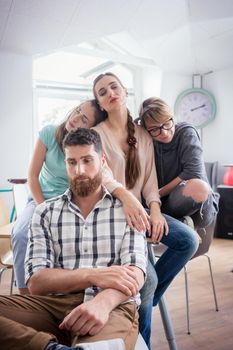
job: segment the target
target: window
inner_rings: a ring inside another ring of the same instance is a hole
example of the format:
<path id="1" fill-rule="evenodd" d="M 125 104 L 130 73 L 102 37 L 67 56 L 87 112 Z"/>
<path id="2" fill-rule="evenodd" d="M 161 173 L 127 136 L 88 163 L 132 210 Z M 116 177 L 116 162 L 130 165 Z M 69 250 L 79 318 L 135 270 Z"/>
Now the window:
<path id="1" fill-rule="evenodd" d="M 110 71 L 116 74 L 127 88 L 129 93 L 128 100 L 128 106 L 132 115 L 136 115 L 135 100 L 133 85 L 134 80 L 133 73 L 130 69 L 122 64 L 115 63 L 106 59 L 90 56 L 61 52 L 36 59 L 34 63 L 34 83 L 35 117 L 35 128 L 34 132 L 37 136 L 37 131 L 47 124 L 59 124 L 65 119 L 70 110 L 84 100 L 93 98 L 92 87 L 93 81 L 96 76 L 107 71 Z"/>

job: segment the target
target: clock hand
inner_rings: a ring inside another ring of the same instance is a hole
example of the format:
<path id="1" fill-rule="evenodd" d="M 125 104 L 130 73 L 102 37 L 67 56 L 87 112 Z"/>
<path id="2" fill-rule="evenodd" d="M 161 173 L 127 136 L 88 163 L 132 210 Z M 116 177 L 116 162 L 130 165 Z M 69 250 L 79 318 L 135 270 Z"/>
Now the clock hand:
<path id="1" fill-rule="evenodd" d="M 198 106 L 191 109 L 190 110 L 191 112 L 204 107 L 207 105 L 204 104 L 199 106 Z"/>

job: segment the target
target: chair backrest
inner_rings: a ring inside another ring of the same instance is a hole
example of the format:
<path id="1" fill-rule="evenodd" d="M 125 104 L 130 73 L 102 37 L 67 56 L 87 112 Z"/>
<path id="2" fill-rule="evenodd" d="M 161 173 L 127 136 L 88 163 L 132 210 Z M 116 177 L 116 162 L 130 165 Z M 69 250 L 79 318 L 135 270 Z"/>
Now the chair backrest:
<path id="1" fill-rule="evenodd" d="M 0 195 L 0 226 L 7 225 L 10 221 L 9 214 L 3 199 Z"/>
<path id="2" fill-rule="evenodd" d="M 16 183 L 14 184 L 13 185 L 13 192 L 15 209 L 16 213 L 16 217 L 18 217 L 27 204 L 29 191 L 28 190 L 27 184 Z"/>
<path id="3" fill-rule="evenodd" d="M 215 223 L 215 219 L 214 222 L 210 225 L 204 229 L 197 229 L 197 232 L 201 238 L 201 242 L 196 252 L 192 258 L 192 259 L 201 255 L 203 255 L 207 253 L 208 252 L 213 239 L 214 233 Z"/>

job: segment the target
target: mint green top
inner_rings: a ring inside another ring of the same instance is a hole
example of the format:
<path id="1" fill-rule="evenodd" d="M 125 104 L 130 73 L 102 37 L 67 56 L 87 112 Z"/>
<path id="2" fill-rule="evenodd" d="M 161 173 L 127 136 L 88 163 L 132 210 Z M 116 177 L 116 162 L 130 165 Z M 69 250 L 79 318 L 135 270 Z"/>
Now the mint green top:
<path id="1" fill-rule="evenodd" d="M 39 182 L 45 199 L 52 198 L 64 193 L 68 187 L 68 181 L 66 169 L 64 159 L 64 154 L 62 151 L 55 138 L 56 125 L 48 125 L 43 128 L 39 133 L 39 137 L 42 142 L 45 146 L 47 150 L 46 157 L 41 170 L 39 177 Z"/>

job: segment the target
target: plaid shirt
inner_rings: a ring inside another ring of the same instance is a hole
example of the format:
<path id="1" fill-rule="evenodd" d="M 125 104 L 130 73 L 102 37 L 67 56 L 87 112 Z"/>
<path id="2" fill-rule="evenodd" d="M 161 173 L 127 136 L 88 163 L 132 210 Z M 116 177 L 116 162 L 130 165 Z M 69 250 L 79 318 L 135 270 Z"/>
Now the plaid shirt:
<path id="1" fill-rule="evenodd" d="M 29 239 L 25 263 L 25 275 L 26 282 L 30 278 L 35 271 L 44 268 L 60 268 L 64 269 L 93 268 L 105 267 L 115 265 L 131 265 L 139 267 L 146 274 L 147 256 L 147 252 L 145 236 L 142 232 L 130 229 L 127 224 L 121 203 L 117 200 L 113 198 L 107 190 L 103 187 L 103 196 L 101 200 L 97 202 L 95 206 L 88 216 L 84 219 L 78 207 L 72 202 L 70 189 L 62 195 L 46 201 L 38 206 L 35 210 L 29 232 Z M 100 290 L 95 286 L 85 289 L 85 301 L 95 296 Z M 140 299 L 138 295 L 136 298 L 132 298 L 136 303 L 140 304 Z"/>

